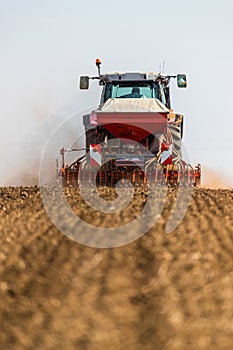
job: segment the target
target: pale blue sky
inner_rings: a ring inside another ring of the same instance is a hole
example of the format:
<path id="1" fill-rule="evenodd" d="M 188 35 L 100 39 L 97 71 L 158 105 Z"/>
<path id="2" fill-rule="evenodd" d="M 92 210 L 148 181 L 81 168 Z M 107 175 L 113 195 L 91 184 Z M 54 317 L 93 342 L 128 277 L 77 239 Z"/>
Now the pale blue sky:
<path id="1" fill-rule="evenodd" d="M 98 103 L 100 91 L 97 83 L 92 83 L 89 92 L 78 91 L 78 78 L 80 74 L 96 74 L 94 62 L 97 56 L 103 59 L 103 71 L 152 71 L 158 71 L 162 60 L 166 62 L 165 73 L 186 73 L 188 77 L 188 89 L 180 90 L 172 83 L 172 99 L 175 110 L 185 115 L 185 133 L 184 142 L 193 163 L 199 162 L 207 168 L 227 175 L 226 185 L 233 185 L 232 131 L 233 127 L 233 93 L 231 88 L 233 75 L 233 20 L 233 2 L 229 0 L 215 1 L 206 0 L 146 1 L 119 1 L 37 0 L 6 1 L 0 0 L 0 48 L 1 56 L 0 73 L 1 119 L 2 130 L 0 154 L 2 161 L 0 172 L 0 184 L 8 184 L 11 179 L 10 174 L 34 162 L 35 169 L 46 140 L 53 128 L 71 112 L 87 108 Z"/>

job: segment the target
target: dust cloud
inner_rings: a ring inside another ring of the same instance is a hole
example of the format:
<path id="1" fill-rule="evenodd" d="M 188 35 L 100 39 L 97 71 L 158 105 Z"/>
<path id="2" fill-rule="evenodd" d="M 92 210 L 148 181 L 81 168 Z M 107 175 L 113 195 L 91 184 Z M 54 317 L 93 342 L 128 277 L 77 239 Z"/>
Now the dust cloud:
<path id="1" fill-rule="evenodd" d="M 25 80 L 21 79 L 21 86 L 17 79 L 7 90 L 5 85 L 0 82 L 0 92 L 2 97 L 1 108 L 1 127 L 3 131 L 1 137 L 0 157 L 1 161 L 0 174 L 0 186 L 38 185 L 39 173 L 39 166 L 44 148 L 49 138 L 59 125 L 74 115 L 72 126 L 69 122 L 64 129 L 64 134 L 54 143 L 54 148 L 51 152 L 51 173 L 55 174 L 56 170 L 56 158 L 59 158 L 59 151 L 63 146 L 68 147 L 83 133 L 82 116 L 92 109 L 90 101 L 98 101 L 98 96 L 90 92 L 88 96 L 84 99 L 78 88 L 78 78 L 70 73 L 70 78 L 64 79 L 64 73 L 59 80 L 51 74 L 50 79 L 43 76 L 39 77 L 37 72 L 30 78 L 26 69 L 25 72 Z"/>
<path id="2" fill-rule="evenodd" d="M 60 139 L 55 142 L 54 147 L 51 151 L 50 164 L 47 171 L 55 176 L 56 172 L 56 158 L 59 158 L 59 152 L 61 147 L 68 147 L 72 141 L 77 139 L 79 135 L 83 132 L 83 127 L 81 122 L 80 113 L 81 107 L 77 105 L 74 101 L 61 108 L 56 101 L 55 97 L 50 95 L 51 102 L 48 97 L 43 100 L 43 96 L 47 95 L 47 90 L 39 97 L 37 93 L 34 97 L 29 95 L 29 102 L 25 105 L 25 100 L 17 101 L 9 109 L 4 111 L 6 118 L 3 123 L 5 131 L 1 141 L 1 148 L 0 153 L 3 165 L 0 169 L 0 186 L 18 186 L 22 185 L 29 186 L 39 185 L 39 175 L 40 163 L 44 148 L 49 138 L 56 128 L 73 114 L 77 113 L 77 119 L 74 118 L 73 124 L 68 123 L 67 127 L 63 128 L 64 134 Z M 64 105 L 68 102 L 64 100 Z M 11 106 L 8 100 L 8 105 Z"/>
<path id="3" fill-rule="evenodd" d="M 3 178 L 4 187 L 9 185 L 14 186 L 32 186 L 39 185 L 40 167 L 42 157 L 48 141 L 55 130 L 67 117 L 59 115 L 53 121 L 51 118 L 46 121 L 41 120 L 40 124 L 35 120 L 35 127 L 31 132 L 33 136 L 32 137 L 28 136 L 27 139 L 23 140 L 21 146 L 21 152 L 19 152 L 18 166 L 12 167 L 13 171 Z M 49 178 L 54 178 L 55 180 L 57 169 L 57 158 L 59 161 L 59 166 L 61 161 L 60 150 L 63 146 L 69 148 L 71 140 L 77 140 L 82 132 L 82 125 L 80 125 L 80 118 L 77 118 L 76 123 L 74 118 L 72 127 L 69 123 L 63 127 L 64 132 L 62 136 L 50 143 L 50 148 L 46 155 L 46 173 Z M 80 147 L 82 146 L 80 142 Z"/>
<path id="4" fill-rule="evenodd" d="M 202 187 L 211 189 L 226 188 L 232 188 L 233 186 L 233 180 L 226 175 L 225 173 L 218 171 L 215 170 L 205 166 L 202 166 Z"/>

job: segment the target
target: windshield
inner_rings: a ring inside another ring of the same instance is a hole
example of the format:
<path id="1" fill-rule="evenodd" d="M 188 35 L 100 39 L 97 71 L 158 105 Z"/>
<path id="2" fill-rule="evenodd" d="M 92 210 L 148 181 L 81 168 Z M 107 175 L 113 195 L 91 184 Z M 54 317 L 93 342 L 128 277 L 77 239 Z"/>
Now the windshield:
<path id="1" fill-rule="evenodd" d="M 135 83 L 117 83 L 107 84 L 106 88 L 105 97 L 105 101 L 109 98 L 159 98 L 158 86 L 157 84 L 143 83 L 137 82 L 139 83 L 133 82 Z"/>

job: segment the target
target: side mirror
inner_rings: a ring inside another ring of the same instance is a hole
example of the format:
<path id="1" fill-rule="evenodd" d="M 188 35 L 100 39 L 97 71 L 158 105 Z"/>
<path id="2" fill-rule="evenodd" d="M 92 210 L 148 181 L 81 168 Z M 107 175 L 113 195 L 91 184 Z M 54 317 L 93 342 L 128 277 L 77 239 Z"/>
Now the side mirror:
<path id="1" fill-rule="evenodd" d="M 177 84 L 179 88 L 186 88 L 187 86 L 187 82 L 186 75 L 184 74 L 178 74 L 177 77 Z"/>
<path id="2" fill-rule="evenodd" d="M 88 89 L 89 87 L 89 77 L 87 76 L 81 76 L 80 79 L 80 89 Z"/>

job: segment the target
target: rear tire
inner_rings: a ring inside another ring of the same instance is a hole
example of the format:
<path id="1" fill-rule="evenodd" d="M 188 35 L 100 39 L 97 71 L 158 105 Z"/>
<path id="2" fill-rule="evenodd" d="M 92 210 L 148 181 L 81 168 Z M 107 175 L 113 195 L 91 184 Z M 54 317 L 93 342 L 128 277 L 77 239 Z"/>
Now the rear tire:
<path id="1" fill-rule="evenodd" d="M 96 144 L 97 143 L 96 136 L 96 129 L 94 128 L 92 129 L 90 129 L 86 130 L 86 152 L 88 152 L 90 148 L 91 143 L 92 144 Z"/>
<path id="2" fill-rule="evenodd" d="M 174 124 L 169 126 L 170 132 L 171 130 L 172 141 L 175 152 L 174 152 L 176 157 L 178 155 L 182 160 L 182 145 L 183 127 L 183 119 L 181 124 Z"/>

